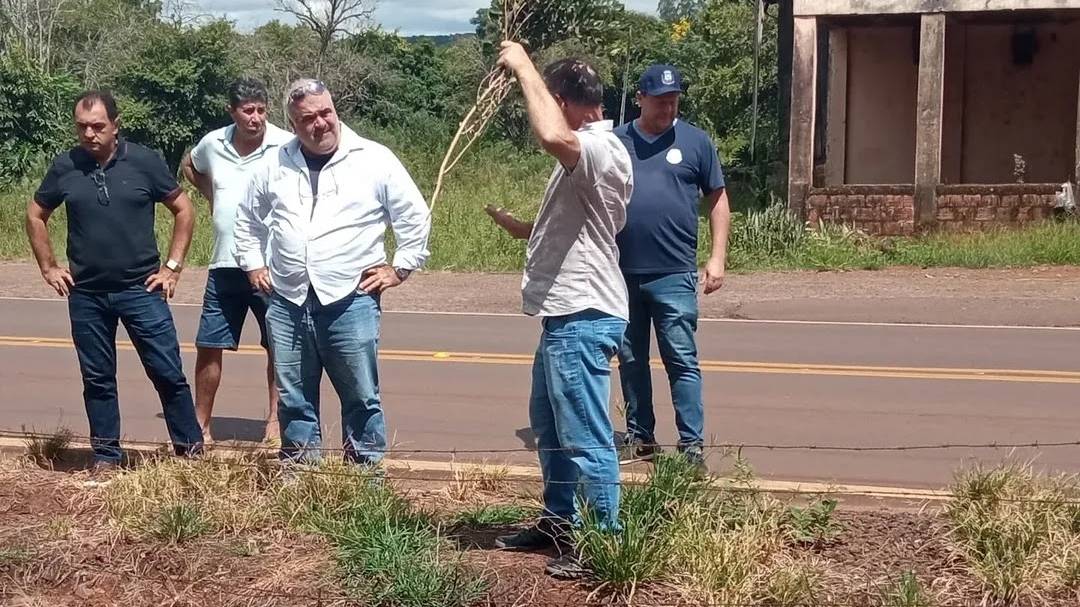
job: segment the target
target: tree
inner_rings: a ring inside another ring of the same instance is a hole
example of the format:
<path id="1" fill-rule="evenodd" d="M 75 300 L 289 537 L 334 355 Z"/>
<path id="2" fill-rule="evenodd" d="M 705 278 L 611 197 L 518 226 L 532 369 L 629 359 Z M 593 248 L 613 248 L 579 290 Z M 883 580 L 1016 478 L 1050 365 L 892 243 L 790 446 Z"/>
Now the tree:
<path id="1" fill-rule="evenodd" d="M 70 10 L 72 2 L 68 0 L 0 0 L 0 49 L 20 49 L 24 59 L 34 62 L 46 71 L 50 68 L 57 25 L 63 15 Z"/>
<path id="2" fill-rule="evenodd" d="M 73 142 L 70 121 L 71 105 L 78 92 L 78 83 L 66 74 L 47 73 L 36 61 L 25 56 L 20 49 L 9 50 L 0 55 L 0 185 L 8 185 L 30 175 L 45 161 Z"/>
<path id="3" fill-rule="evenodd" d="M 318 39 L 318 57 L 325 58 L 332 42 L 338 35 L 352 33 L 370 25 L 376 9 L 376 0 L 276 0 L 277 10 L 293 15 L 299 23 L 314 31 Z"/>
<path id="4" fill-rule="evenodd" d="M 706 4 L 706 0 L 659 0 L 657 10 L 659 17 L 664 21 L 671 23 L 687 19 L 691 19 L 699 14 Z"/>
<path id="5" fill-rule="evenodd" d="M 129 67 L 117 78 L 123 122 L 129 137 L 161 152 L 171 167 L 177 167 L 184 149 L 207 131 L 228 122 L 224 109 L 227 103 L 226 90 L 239 71 L 235 67 L 235 35 L 230 24 L 224 21 L 217 21 L 197 29 L 161 24 L 146 33 L 146 44 L 137 53 Z"/>

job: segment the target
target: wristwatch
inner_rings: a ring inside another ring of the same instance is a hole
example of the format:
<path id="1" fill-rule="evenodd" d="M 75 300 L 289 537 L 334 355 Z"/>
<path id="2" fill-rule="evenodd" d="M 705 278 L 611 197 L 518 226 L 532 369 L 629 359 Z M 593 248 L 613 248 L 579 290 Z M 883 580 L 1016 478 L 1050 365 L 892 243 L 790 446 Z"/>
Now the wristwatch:
<path id="1" fill-rule="evenodd" d="M 174 272 L 180 272 L 183 267 L 182 263 L 176 261 L 172 259 L 168 259 L 164 265 L 164 267 Z"/>
<path id="2" fill-rule="evenodd" d="M 394 270 L 397 277 L 399 281 L 404 282 L 411 274 L 412 270 L 408 269 L 395 267 Z"/>

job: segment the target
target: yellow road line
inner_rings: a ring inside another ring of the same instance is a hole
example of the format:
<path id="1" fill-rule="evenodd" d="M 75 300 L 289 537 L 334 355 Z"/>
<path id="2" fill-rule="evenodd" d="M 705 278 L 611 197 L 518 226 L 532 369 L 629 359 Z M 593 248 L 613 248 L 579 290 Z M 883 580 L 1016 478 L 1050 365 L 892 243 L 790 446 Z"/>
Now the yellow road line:
<path id="1" fill-rule="evenodd" d="M 727 361 L 700 361 L 703 372 L 858 377 L 1010 382 L 1068 384 L 1080 384 L 1080 372 L 1048 370 L 955 368 L 847 365 L 829 364 Z M 510 365 L 532 365 L 532 355 L 408 350 L 381 350 L 380 359 L 392 361 Z M 28 347 L 73 348 L 72 340 L 63 338 L 0 336 L 0 347 Z M 240 346 L 238 353 L 244 355 L 263 355 L 259 346 Z M 130 341 L 118 341 L 117 345 L 120 350 L 134 350 Z M 180 349 L 185 352 L 195 352 L 195 344 L 183 343 Z M 662 367 L 658 362 L 655 367 Z"/>

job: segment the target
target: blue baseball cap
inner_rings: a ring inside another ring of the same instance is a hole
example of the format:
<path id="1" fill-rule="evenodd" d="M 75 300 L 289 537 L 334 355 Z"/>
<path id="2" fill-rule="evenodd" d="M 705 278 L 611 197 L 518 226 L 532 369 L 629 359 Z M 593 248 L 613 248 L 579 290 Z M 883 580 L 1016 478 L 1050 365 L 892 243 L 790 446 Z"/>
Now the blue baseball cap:
<path id="1" fill-rule="evenodd" d="M 646 69 L 639 81 L 639 91 L 647 96 L 657 96 L 675 92 L 682 93 L 682 77 L 678 69 L 671 65 L 661 64 L 655 64 Z"/>

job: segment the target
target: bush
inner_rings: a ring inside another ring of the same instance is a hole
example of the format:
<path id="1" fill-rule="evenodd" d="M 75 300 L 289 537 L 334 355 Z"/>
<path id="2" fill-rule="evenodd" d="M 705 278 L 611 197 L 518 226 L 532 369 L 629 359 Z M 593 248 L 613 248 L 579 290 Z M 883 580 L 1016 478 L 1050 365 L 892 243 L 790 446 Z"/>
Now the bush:
<path id="1" fill-rule="evenodd" d="M 67 74 L 51 73 L 34 63 L 17 51 L 0 53 L 0 187 L 9 186 L 25 178 L 42 174 L 47 161 L 74 142 L 70 120 L 72 103 L 79 91 L 79 84 Z"/>

